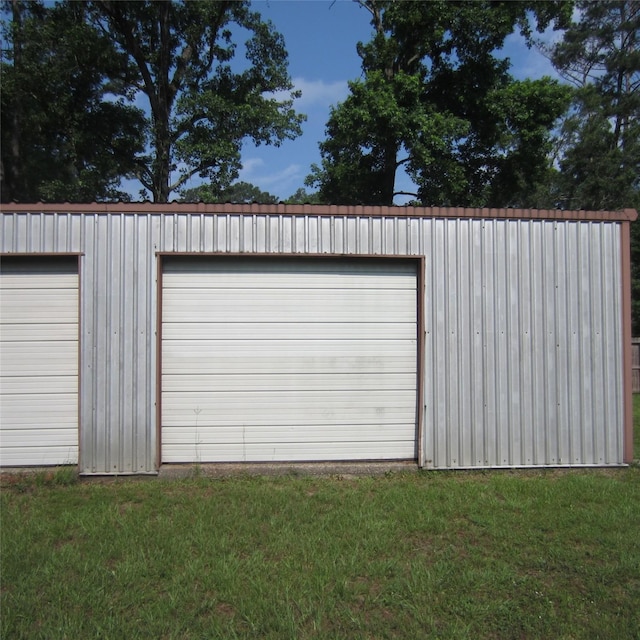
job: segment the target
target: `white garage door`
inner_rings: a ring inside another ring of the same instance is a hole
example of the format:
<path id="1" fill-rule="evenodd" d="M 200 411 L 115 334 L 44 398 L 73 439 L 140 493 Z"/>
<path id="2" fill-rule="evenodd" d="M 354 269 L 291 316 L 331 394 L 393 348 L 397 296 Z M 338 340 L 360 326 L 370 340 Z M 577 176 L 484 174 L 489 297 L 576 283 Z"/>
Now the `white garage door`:
<path id="1" fill-rule="evenodd" d="M 2 466 L 75 464 L 78 460 L 78 286 L 77 257 L 48 259 L 3 257 L 0 263 L 0 462 Z"/>
<path id="2" fill-rule="evenodd" d="M 189 258 L 164 258 L 162 308 L 162 462 L 359 460 L 368 459 L 414 459 L 416 455 L 417 305 L 416 269 L 413 263 L 390 260 L 261 259 Z"/>

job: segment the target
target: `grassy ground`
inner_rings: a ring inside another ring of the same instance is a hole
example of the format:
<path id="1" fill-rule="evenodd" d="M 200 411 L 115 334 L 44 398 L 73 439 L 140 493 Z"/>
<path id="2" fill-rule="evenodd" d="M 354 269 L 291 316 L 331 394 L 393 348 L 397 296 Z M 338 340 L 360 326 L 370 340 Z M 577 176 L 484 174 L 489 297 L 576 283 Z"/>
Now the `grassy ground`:
<path id="1" fill-rule="evenodd" d="M 634 426 L 634 460 L 640 460 L 640 394 L 634 394 L 633 398 Z"/>
<path id="2" fill-rule="evenodd" d="M 27 477 L 4 476 L 0 493 L 1 537 L 0 638 L 86 639 L 189 638 L 555 638 L 640 638 L 640 466 L 616 470 L 461 473 L 430 472 L 373 478 L 257 478 L 78 482 L 70 469 Z M 636 457 L 640 458 L 639 428 L 635 434 Z M 640 425 L 640 399 L 633 404 Z"/>

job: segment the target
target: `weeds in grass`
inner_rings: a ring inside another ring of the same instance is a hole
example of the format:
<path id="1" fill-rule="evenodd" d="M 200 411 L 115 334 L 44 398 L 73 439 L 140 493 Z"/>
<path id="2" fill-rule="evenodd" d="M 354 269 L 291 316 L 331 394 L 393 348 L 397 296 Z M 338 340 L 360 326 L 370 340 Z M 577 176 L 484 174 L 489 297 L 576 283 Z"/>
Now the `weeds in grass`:
<path id="1" fill-rule="evenodd" d="M 5 489 L 9 488 L 18 492 L 31 490 L 36 487 L 52 487 L 69 486 L 77 483 L 79 479 L 77 467 L 69 465 L 60 467 L 43 469 L 32 471 L 30 470 L 17 473 L 4 473 L 0 475 L 0 487 Z"/>

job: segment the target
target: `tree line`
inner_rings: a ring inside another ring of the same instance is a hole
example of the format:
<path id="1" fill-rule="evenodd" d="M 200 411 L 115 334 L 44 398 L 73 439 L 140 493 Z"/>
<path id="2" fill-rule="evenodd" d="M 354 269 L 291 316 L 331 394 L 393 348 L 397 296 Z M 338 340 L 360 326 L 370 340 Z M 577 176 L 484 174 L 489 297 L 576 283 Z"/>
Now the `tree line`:
<path id="1" fill-rule="evenodd" d="M 353 203 L 390 204 L 397 195 L 397 174 L 404 169 L 417 188 L 409 195 L 421 204 L 505 207 L 547 207 L 569 209 L 608 209 L 637 206 L 640 183 L 640 55 L 638 37 L 640 29 L 640 4 L 637 0 L 561 2 L 394 2 L 363 0 L 360 4 L 369 11 L 374 32 L 371 42 L 358 44 L 364 77 L 351 83 L 349 98 L 332 109 L 321 151 L 322 163 L 314 168 L 307 184 L 317 188 L 322 201 Z M 556 29 L 564 38 L 543 50 L 563 79 L 515 80 L 510 72 L 510 61 L 499 55 L 507 37 L 517 31 L 534 47 L 537 34 L 548 28 Z"/>
<path id="2" fill-rule="evenodd" d="M 371 25 L 371 40 L 355 45 L 362 64 L 361 78 L 350 82 L 348 98 L 331 109 L 318 165 L 313 166 L 305 184 L 288 201 L 340 204 L 390 204 L 401 195 L 413 204 L 580 209 L 640 208 L 640 2 L 636 0 L 455 1 L 403 2 L 391 0 L 356 0 Z M 164 203 L 171 199 L 242 202 L 273 202 L 278 199 L 250 184 L 238 183 L 242 142 L 276 145 L 300 135 L 305 115 L 297 113 L 285 42 L 272 23 L 264 20 L 248 1 L 201 0 L 197 2 L 86 0 L 43 2 L 39 0 L 4 0 L 2 4 L 1 201 L 102 201 L 131 199 L 122 187 L 123 180 L 138 181 L 141 197 Z M 516 32 L 547 56 L 563 81 L 548 78 L 517 80 L 512 74 L 511 62 L 502 54 L 506 39 Z M 640 331 L 640 232 L 635 224 L 632 233 L 635 331 Z M 559 35 L 552 45 L 539 44 L 539 34 L 551 28 Z M 409 176 L 415 188 L 403 193 L 397 187 L 401 173 Z M 203 186 L 187 189 L 191 177 L 198 177 Z"/>
<path id="3" fill-rule="evenodd" d="M 410 196 L 416 204 L 608 209 L 637 205 L 640 179 L 640 54 L 638 47 L 640 4 L 637 0 L 596 1 L 432 1 L 356 0 L 366 11 L 372 26 L 372 40 L 355 45 L 362 62 L 362 78 L 349 83 L 349 97 L 331 109 L 319 165 L 313 166 L 306 186 L 291 197 L 329 203 L 391 204 L 398 195 Z M 277 145 L 300 134 L 304 115 L 296 113 L 285 44 L 281 35 L 244 1 L 203 0 L 195 2 L 91 0 L 55 2 L 4 0 L 2 7 L 2 200 L 110 200 L 130 197 L 119 188 L 123 179 L 135 179 L 154 202 L 166 202 L 171 197 L 215 199 L 226 197 L 273 199 L 271 194 L 238 183 L 242 141 Z M 549 79 L 515 80 L 510 61 L 501 55 L 507 37 L 518 32 L 534 47 L 537 33 L 551 27 L 563 35 L 556 44 L 542 49 L 565 82 Z M 396 187 L 400 170 L 411 178 L 416 190 L 402 194 Z M 193 175 L 203 180 L 202 188 L 185 190 Z"/>

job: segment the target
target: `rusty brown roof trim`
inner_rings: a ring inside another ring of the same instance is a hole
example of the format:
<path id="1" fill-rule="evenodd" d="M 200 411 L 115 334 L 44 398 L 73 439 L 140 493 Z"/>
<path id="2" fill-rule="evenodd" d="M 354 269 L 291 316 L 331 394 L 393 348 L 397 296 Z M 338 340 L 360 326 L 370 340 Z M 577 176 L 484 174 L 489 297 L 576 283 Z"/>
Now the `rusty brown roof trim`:
<path id="1" fill-rule="evenodd" d="M 617 211 L 558 210 L 542 209 L 433 207 L 345 205 L 235 204 L 176 203 L 156 204 L 147 202 L 133 203 L 94 203 L 85 204 L 73 203 L 12 203 L 0 205 L 0 213 L 33 213 L 138 214 L 171 214 L 176 213 L 199 214 L 231 214 L 280 215 L 294 216 L 313 215 L 341 217 L 395 217 L 440 218 L 514 219 L 529 220 L 533 219 L 583 221 L 635 221 L 638 215 L 636 210 L 629 208 Z"/>

